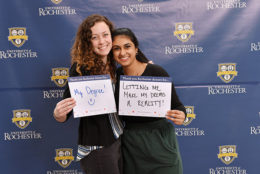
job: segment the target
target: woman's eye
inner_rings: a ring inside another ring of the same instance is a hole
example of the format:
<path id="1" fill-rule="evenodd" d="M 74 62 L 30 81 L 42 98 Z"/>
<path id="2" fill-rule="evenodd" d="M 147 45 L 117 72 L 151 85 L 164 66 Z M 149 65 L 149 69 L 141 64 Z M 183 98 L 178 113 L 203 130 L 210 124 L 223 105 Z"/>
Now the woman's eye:
<path id="1" fill-rule="evenodd" d="M 132 46 L 128 45 L 125 45 L 125 48 L 130 48 Z"/>
<path id="2" fill-rule="evenodd" d="M 115 51 L 120 49 L 118 47 L 114 47 L 113 50 L 115 50 Z"/>

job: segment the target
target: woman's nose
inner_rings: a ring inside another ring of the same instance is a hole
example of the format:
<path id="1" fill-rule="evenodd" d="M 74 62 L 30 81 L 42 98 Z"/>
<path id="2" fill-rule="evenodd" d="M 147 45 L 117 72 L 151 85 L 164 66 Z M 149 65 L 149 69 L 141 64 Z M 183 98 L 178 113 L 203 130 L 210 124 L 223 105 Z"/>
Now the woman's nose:
<path id="1" fill-rule="evenodd" d="M 125 49 L 121 49 L 120 54 L 122 56 L 124 56 L 126 52 Z"/>
<path id="2" fill-rule="evenodd" d="M 101 37 L 99 38 L 99 42 L 100 44 L 104 43 L 105 39 L 106 38 Z"/>

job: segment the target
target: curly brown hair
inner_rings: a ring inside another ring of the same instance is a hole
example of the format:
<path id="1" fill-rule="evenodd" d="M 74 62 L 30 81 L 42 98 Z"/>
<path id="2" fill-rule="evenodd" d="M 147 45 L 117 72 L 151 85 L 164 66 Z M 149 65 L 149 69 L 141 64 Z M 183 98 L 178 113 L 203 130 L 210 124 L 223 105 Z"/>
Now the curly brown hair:
<path id="1" fill-rule="evenodd" d="M 71 50 L 71 62 L 72 64 L 77 63 L 77 66 L 76 71 L 82 76 L 81 68 L 82 69 L 89 71 L 91 75 L 97 75 L 106 74 L 107 72 L 106 66 L 107 67 L 108 65 L 108 68 L 110 75 L 113 80 L 115 79 L 115 75 L 116 65 L 114 60 L 111 55 L 111 54 L 108 55 L 107 60 L 107 64 L 104 64 L 104 63 L 100 57 L 93 51 L 93 47 L 91 41 L 92 33 L 91 28 L 98 22 L 105 22 L 108 26 L 110 30 L 111 34 L 114 29 L 113 23 L 110 21 L 104 16 L 98 14 L 95 14 L 88 16 L 80 25 L 77 32 L 74 43 Z"/>

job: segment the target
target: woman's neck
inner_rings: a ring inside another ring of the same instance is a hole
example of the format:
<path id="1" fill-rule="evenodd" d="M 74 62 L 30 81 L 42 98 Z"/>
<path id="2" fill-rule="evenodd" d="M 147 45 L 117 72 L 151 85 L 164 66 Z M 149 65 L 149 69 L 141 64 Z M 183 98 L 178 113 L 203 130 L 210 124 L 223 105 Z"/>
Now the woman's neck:
<path id="1" fill-rule="evenodd" d="M 132 66 L 123 67 L 124 74 L 130 76 L 141 76 L 143 73 L 146 67 L 147 63 L 143 63 L 138 61 L 135 61 L 137 62 L 131 65 Z"/>

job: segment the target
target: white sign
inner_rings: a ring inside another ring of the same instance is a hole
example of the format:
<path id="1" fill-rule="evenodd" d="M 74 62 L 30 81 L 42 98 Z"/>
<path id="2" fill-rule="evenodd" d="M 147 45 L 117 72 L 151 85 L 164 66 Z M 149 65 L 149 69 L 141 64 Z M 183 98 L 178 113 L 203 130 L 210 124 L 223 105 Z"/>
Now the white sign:
<path id="1" fill-rule="evenodd" d="M 74 116 L 75 118 L 80 117 L 97 115 L 101 114 L 112 113 L 116 112 L 116 107 L 115 103 L 114 94 L 111 81 L 109 75 L 94 75 L 92 76 L 87 76 L 69 77 L 68 79 L 68 83 L 71 95 L 76 101 L 76 105 L 73 109 Z"/>
<path id="2" fill-rule="evenodd" d="M 119 115 L 136 116 L 162 117 L 165 117 L 166 113 L 171 107 L 171 95 L 172 81 L 170 77 L 160 77 L 138 76 L 120 76 L 120 81 L 119 104 Z"/>

